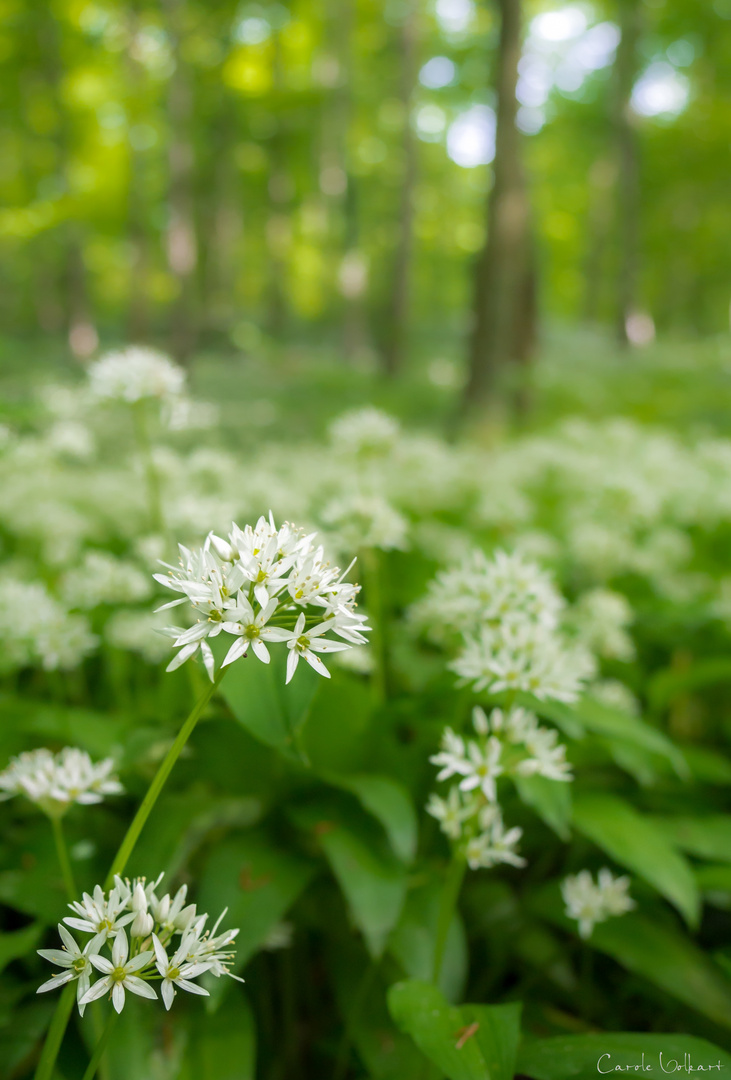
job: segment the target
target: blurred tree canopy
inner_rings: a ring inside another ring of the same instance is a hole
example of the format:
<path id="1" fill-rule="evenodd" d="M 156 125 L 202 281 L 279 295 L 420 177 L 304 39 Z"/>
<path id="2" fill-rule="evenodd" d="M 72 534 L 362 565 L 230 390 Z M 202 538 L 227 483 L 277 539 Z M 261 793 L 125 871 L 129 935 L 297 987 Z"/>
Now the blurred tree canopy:
<path id="1" fill-rule="evenodd" d="M 5 334 L 67 333 L 77 355 L 91 354 L 99 336 L 160 339 L 182 356 L 203 341 L 255 350 L 262 336 L 308 335 L 331 342 L 350 356 L 377 350 L 392 370 L 417 337 L 465 338 L 470 328 L 474 267 L 485 242 L 486 200 L 493 174 L 500 6 L 487 0 L 292 0 L 288 3 L 51 0 L 43 5 L 1 0 L 0 51 L 5 66 L 0 154 L 0 300 Z M 596 0 L 566 4 L 523 0 L 523 47 L 516 93 L 542 311 L 563 319 L 619 323 L 638 342 L 656 327 L 708 334 L 729 329 L 731 208 L 726 181 L 731 124 L 731 0 Z"/>

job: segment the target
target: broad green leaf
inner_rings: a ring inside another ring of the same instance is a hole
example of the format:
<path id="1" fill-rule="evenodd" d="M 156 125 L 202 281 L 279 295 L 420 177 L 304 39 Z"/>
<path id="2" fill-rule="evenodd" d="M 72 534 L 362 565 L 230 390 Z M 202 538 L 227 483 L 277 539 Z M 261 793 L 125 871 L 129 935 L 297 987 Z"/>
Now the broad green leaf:
<path id="1" fill-rule="evenodd" d="M 654 709 L 663 709 L 680 695 L 709 686 L 731 681 L 731 660 L 726 656 L 697 661 L 685 669 L 670 668 L 655 674 L 649 682 L 648 691 L 648 700 Z"/>
<path id="2" fill-rule="evenodd" d="M 691 745 L 685 745 L 682 750 L 694 778 L 704 783 L 723 786 L 731 784 L 731 761 L 719 752 L 717 748 L 710 749 L 706 747 Z"/>
<path id="3" fill-rule="evenodd" d="M 409 863 L 414 859 L 418 837 L 418 820 L 408 791 L 397 781 L 388 776 L 361 774 L 348 776 L 325 776 L 329 783 L 351 792 L 356 796 L 365 809 L 369 811 L 384 827 L 395 854 L 404 862 Z"/>
<path id="4" fill-rule="evenodd" d="M 590 946 L 610 956 L 627 969 L 657 986 L 670 995 L 725 1027 L 731 1027 L 731 982 L 711 959 L 687 937 L 673 928 L 634 912 L 596 924 L 589 940 Z M 548 886 L 535 896 L 531 905 L 535 912 L 576 933 L 576 923 L 566 917 L 558 886 Z"/>
<path id="5" fill-rule="evenodd" d="M 474 1024 L 478 1025 L 474 1036 L 482 1052 L 491 1080 L 513 1080 L 520 1035 L 521 1003 L 508 1003 L 500 1005 L 466 1004 L 461 1006 L 460 1010 L 467 1023 L 468 1027 Z"/>
<path id="6" fill-rule="evenodd" d="M 731 865 L 727 864 L 718 865 L 706 864 L 695 868 L 694 872 L 699 888 L 706 894 L 716 893 L 723 894 L 729 894 L 725 906 L 731 906 Z"/>
<path id="7" fill-rule="evenodd" d="M 703 817 L 657 817 L 653 819 L 676 846 L 692 855 L 710 860 L 731 862 L 731 815 L 716 814 Z"/>
<path id="8" fill-rule="evenodd" d="M 302 746 L 315 771 L 326 774 L 348 775 L 363 770 L 372 742 L 369 725 L 373 704 L 371 695 L 364 691 L 363 680 L 333 666 L 331 678 L 315 697 L 306 723 L 302 732 Z"/>
<path id="9" fill-rule="evenodd" d="M 608 794 L 576 793 L 574 799 L 574 826 L 582 833 L 594 842 L 615 860 L 641 876 L 677 907 L 689 924 L 696 925 L 699 917 L 700 905 L 698 891 L 692 871 L 686 860 L 677 852 L 662 830 L 649 818 L 640 814 L 619 797 Z"/>
<path id="10" fill-rule="evenodd" d="M 240 971 L 254 952 L 261 946 L 274 926 L 279 922 L 307 884 L 314 872 L 313 864 L 280 849 L 262 831 L 250 831 L 227 839 L 213 850 L 203 873 L 197 900 L 199 909 L 206 911 L 215 919 L 220 911 L 227 906 L 226 926 L 241 927 L 236 942 L 235 971 Z"/>
<path id="11" fill-rule="evenodd" d="M 255 1080 L 256 1032 L 254 1019 L 251 1008 L 241 989 L 237 987 L 237 991 L 228 995 L 227 1000 L 215 1014 L 211 1015 L 202 1008 L 195 1011 L 192 1020 L 188 1019 L 189 1035 L 186 1041 L 180 1072 L 176 1074 L 176 1080 Z"/>
<path id="12" fill-rule="evenodd" d="M 389 952 L 398 960 L 408 978 L 427 981 L 431 978 L 434 960 L 434 945 L 440 907 L 441 887 L 437 882 L 430 882 L 425 885 L 409 890 L 401 916 L 389 939 L 388 946 Z M 439 983 L 440 989 L 448 1001 L 453 1002 L 461 997 L 467 972 L 467 946 L 465 933 L 461 918 L 456 913 L 449 929 Z"/>
<path id="13" fill-rule="evenodd" d="M 512 1080 L 520 1030 L 519 1026 L 520 1004 L 495 1006 L 470 1004 L 459 1007 L 449 1005 L 436 987 L 429 983 L 413 980 L 392 986 L 388 995 L 389 1009 L 398 1026 L 409 1034 L 424 1054 L 451 1080 Z"/>
<path id="14" fill-rule="evenodd" d="M 220 691 L 241 724 L 257 738 L 289 756 L 298 756 L 299 734 L 306 720 L 316 693 L 324 680 L 305 663 L 300 663 L 291 682 L 285 685 L 286 660 L 285 649 L 271 649 L 271 663 L 263 664 L 252 654 L 233 663 L 221 684 Z"/>
<path id="15" fill-rule="evenodd" d="M 461 1038 L 468 1025 L 460 1008 L 448 1004 L 438 989 L 429 983 L 414 980 L 395 984 L 390 989 L 388 995 L 389 1010 L 398 1027 L 410 1035 L 423 1054 L 438 1067 L 449 1080 L 493 1080 L 488 1071 L 481 1048 L 473 1035 L 462 1043 Z"/>
<path id="16" fill-rule="evenodd" d="M 553 781 L 543 776 L 533 776 L 525 777 L 515 776 L 514 781 L 520 799 L 533 809 L 539 816 L 564 842 L 570 838 L 570 826 L 572 814 L 572 795 L 570 783 Z"/>
<path id="17" fill-rule="evenodd" d="M 649 1072 L 659 1075 L 676 1071 L 677 1064 L 685 1074 L 685 1065 L 698 1069 L 713 1068 L 714 1074 L 720 1062 L 720 1069 L 731 1066 L 731 1055 L 703 1039 L 694 1036 L 670 1034 L 608 1033 L 566 1036 L 523 1041 L 518 1054 L 518 1072 L 535 1080 L 596 1080 L 597 1075 L 619 1072 L 623 1074 L 644 1075 Z"/>
<path id="18" fill-rule="evenodd" d="M 0 973 L 11 961 L 32 953 L 38 944 L 43 928 L 42 924 L 34 923 L 19 930 L 11 932 L 0 932 Z"/>
<path id="19" fill-rule="evenodd" d="M 386 939 L 399 918 L 406 894 L 406 869 L 374 831 L 377 827 L 366 819 L 362 820 L 335 802 L 323 800 L 318 804 L 295 808 L 291 814 L 298 824 L 314 833 L 348 902 L 353 920 L 363 934 L 372 956 L 382 955 Z"/>
<path id="20" fill-rule="evenodd" d="M 665 734 L 639 719 L 621 710 L 613 708 L 589 697 L 583 697 L 574 708 L 579 718 L 588 731 L 634 743 L 647 750 L 665 757 L 670 761 L 678 774 L 684 777 L 688 775 L 688 767 L 681 751 Z"/>

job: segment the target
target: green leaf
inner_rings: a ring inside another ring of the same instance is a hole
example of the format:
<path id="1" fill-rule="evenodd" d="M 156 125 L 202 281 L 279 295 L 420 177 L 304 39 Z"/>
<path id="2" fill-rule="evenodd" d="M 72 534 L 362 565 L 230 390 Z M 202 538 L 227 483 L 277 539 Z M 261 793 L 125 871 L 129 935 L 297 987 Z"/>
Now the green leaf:
<path id="1" fill-rule="evenodd" d="M 518 1056 L 518 1071 L 534 1080 L 594 1080 L 603 1072 L 641 1074 L 651 1071 L 657 1074 L 676 1071 L 673 1062 L 684 1065 L 686 1061 L 695 1068 L 712 1066 L 715 1072 L 718 1062 L 723 1068 L 731 1065 L 731 1056 L 717 1046 L 694 1036 L 670 1034 L 604 1033 L 549 1038 L 522 1042 Z"/>
<path id="2" fill-rule="evenodd" d="M 406 863 L 412 862 L 415 854 L 418 837 L 418 819 L 408 792 L 398 781 L 386 776 L 361 774 L 348 776 L 324 776 L 328 782 L 354 794 L 365 809 L 371 813 L 384 827 L 395 854 Z"/>
<path id="3" fill-rule="evenodd" d="M 638 813 L 623 800 L 611 794 L 577 794 L 574 799 L 574 823 L 576 828 L 600 847 L 615 860 L 641 876 L 677 907 L 690 925 L 697 925 L 700 909 L 700 899 L 692 871 L 686 860 L 677 852 L 664 833 L 651 819 Z"/>
<path id="4" fill-rule="evenodd" d="M 195 1012 L 193 1020 L 187 1020 L 190 1031 L 177 1080 L 255 1080 L 256 1034 L 255 1023 L 250 1005 L 238 986 L 236 992 L 231 994 L 214 1016 L 200 1009 Z"/>
<path id="5" fill-rule="evenodd" d="M 286 685 L 286 657 L 283 650 L 272 650 L 271 663 L 263 664 L 253 654 L 234 662 L 220 686 L 220 692 L 228 703 L 237 719 L 252 735 L 290 757 L 297 757 L 300 731 L 307 718 L 316 693 L 324 680 L 305 663 L 300 663 L 291 682 Z"/>
<path id="6" fill-rule="evenodd" d="M 11 932 L 0 932 L 0 973 L 12 961 L 32 952 L 36 947 L 43 931 L 43 925 L 39 923 L 34 923 L 19 930 Z"/>
<path id="7" fill-rule="evenodd" d="M 575 710 L 580 720 L 588 731 L 634 743 L 648 751 L 664 756 L 670 761 L 678 774 L 683 777 L 688 776 L 688 767 L 681 750 L 662 732 L 639 719 L 621 710 L 613 708 L 589 697 L 584 697 L 575 705 Z"/>
<path id="8" fill-rule="evenodd" d="M 731 815 L 718 814 L 701 817 L 657 817 L 653 819 L 675 845 L 688 853 L 705 859 L 731 862 Z"/>
<path id="9" fill-rule="evenodd" d="M 565 842 L 570 838 L 570 826 L 572 815 L 572 799 L 571 784 L 554 781 L 542 776 L 533 776 L 525 777 L 515 776 L 514 781 L 518 794 L 523 802 L 532 808 L 551 829 Z"/>
<path id="10" fill-rule="evenodd" d="M 241 927 L 236 941 L 236 958 L 232 969 L 240 971 L 254 952 L 261 946 L 274 926 L 281 920 L 314 874 L 313 864 L 277 848 L 265 833 L 257 830 L 230 837 L 213 850 L 202 877 L 197 906 L 215 918 L 225 906 L 229 909 L 224 925 Z"/>
<path id="11" fill-rule="evenodd" d="M 508 1003 L 501 1005 L 467 1004 L 461 1006 L 461 1011 L 468 1025 L 479 1024 L 475 1036 L 487 1066 L 490 1080 L 513 1080 L 520 1034 L 521 1003 Z"/>
<path id="12" fill-rule="evenodd" d="M 434 944 L 437 928 L 442 888 L 437 882 L 431 882 L 409 891 L 401 916 L 389 939 L 389 952 L 398 960 L 408 978 L 426 981 L 430 979 L 434 961 Z M 439 983 L 439 987 L 447 1000 L 453 1002 L 461 996 L 467 973 L 467 947 L 465 931 L 460 917 L 456 912 L 449 929 Z"/>
<path id="13" fill-rule="evenodd" d="M 367 818 L 363 820 L 335 802 L 322 799 L 319 803 L 293 809 L 292 816 L 300 826 L 313 831 L 348 902 L 353 920 L 362 932 L 371 955 L 377 957 L 382 954 L 386 939 L 399 918 L 406 894 L 406 870 L 402 863 L 394 857 Z"/>
<path id="14" fill-rule="evenodd" d="M 716 964 L 688 938 L 673 928 L 634 912 L 596 924 L 589 940 L 589 946 L 612 957 L 628 970 L 649 981 L 673 997 L 725 1027 L 731 1027 L 731 983 Z M 531 903 L 533 910 L 566 929 L 576 932 L 576 924 L 565 915 L 558 885 L 551 885 L 538 893 Z"/>
<path id="15" fill-rule="evenodd" d="M 393 985 L 388 994 L 389 1009 L 397 1025 L 411 1036 L 424 1054 L 451 1080 L 512 1080 L 519 1035 L 520 1004 L 497 1006 L 478 1005 L 452 1006 L 446 1002 L 438 989 L 429 983 L 413 980 Z"/>
<path id="16" fill-rule="evenodd" d="M 726 656 L 697 661 L 686 669 L 670 668 L 656 673 L 649 683 L 647 697 L 653 709 L 663 709 L 680 695 L 731 680 L 731 660 Z"/>

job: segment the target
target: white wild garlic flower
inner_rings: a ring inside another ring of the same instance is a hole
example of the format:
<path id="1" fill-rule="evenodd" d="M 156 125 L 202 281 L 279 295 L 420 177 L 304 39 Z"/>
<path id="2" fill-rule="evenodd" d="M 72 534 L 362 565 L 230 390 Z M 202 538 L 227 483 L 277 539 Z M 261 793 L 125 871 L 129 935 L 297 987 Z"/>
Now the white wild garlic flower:
<path id="1" fill-rule="evenodd" d="M 153 984 L 160 982 L 160 992 L 165 1008 L 169 1010 L 178 991 L 207 996 L 208 992 L 194 980 L 207 971 L 216 978 L 227 975 L 241 982 L 229 969 L 234 957 L 231 947 L 238 933 L 237 929 L 218 933 L 226 909 L 211 929 L 207 930 L 208 914 L 198 913 L 195 905 L 186 905 L 187 886 L 182 886 L 175 895 L 158 897 L 155 891 L 162 880 L 162 874 L 155 880 L 114 878 L 114 886 L 108 894 L 99 886 L 69 906 L 75 915 L 64 919 L 66 925 L 92 937 L 81 947 L 65 925 L 58 925 L 64 950 L 39 950 L 40 955 L 63 969 L 39 987 L 39 994 L 78 979 L 77 1000 L 80 1015 L 91 1001 L 107 996 L 118 1014 L 124 1009 L 126 991 L 151 1000 L 158 998 Z"/>
<path id="2" fill-rule="evenodd" d="M 119 400 L 132 404 L 145 399 L 156 399 L 164 401 L 181 396 L 185 388 L 186 376 L 185 371 L 163 354 L 151 348 L 136 346 L 131 346 L 122 350 L 108 353 L 90 365 L 89 370 L 90 389 L 95 398 L 110 400 Z"/>
<path id="3" fill-rule="evenodd" d="M 12 759 L 0 776 L 0 801 L 21 794 L 41 808 L 50 817 L 61 817 L 73 803 L 88 805 L 102 802 L 104 796 L 122 793 L 123 788 L 113 773 L 114 763 L 110 757 L 95 763 L 86 752 L 78 748 L 66 747 L 56 754 L 45 748 L 23 753 Z"/>
<path id="4" fill-rule="evenodd" d="M 329 678 L 329 673 L 319 656 L 367 643 L 367 618 L 354 610 L 360 586 L 345 582 L 345 574 L 325 561 L 323 549 L 313 545 L 314 534 L 309 535 L 287 523 L 277 529 L 271 516 L 243 529 L 234 524 L 227 540 L 210 533 L 203 547 L 192 551 L 180 545 L 180 567 L 165 565 L 169 573 L 153 575 L 159 583 L 183 596 L 163 606 L 159 611 L 189 603 L 197 621 L 187 628 L 171 627 L 166 631 L 180 650 L 166 669 L 171 672 L 199 651 L 210 677 L 214 678 L 214 659 L 208 640 L 224 633 L 234 639 L 222 663 L 224 667 L 251 652 L 262 662 L 269 663 L 271 644 L 285 644 L 289 650 L 286 681 L 291 681 L 301 657 L 318 673 Z"/>
<path id="5" fill-rule="evenodd" d="M 600 869 L 596 884 L 589 870 L 585 869 L 574 875 L 566 876 L 561 885 L 561 891 L 566 907 L 566 916 L 579 922 L 579 935 L 586 940 L 590 937 L 596 924 L 614 916 L 622 915 L 636 906 L 628 892 L 630 880 L 627 876 L 615 877 L 607 867 Z"/>

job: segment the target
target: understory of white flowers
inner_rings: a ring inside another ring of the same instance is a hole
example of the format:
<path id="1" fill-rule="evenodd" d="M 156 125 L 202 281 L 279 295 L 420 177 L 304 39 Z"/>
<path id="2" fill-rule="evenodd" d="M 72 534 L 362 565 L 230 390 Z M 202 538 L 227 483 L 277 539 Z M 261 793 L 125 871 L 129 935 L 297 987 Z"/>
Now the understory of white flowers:
<path id="1" fill-rule="evenodd" d="M 99 886 L 69 906 L 74 914 L 58 926 L 63 949 L 38 950 L 40 956 L 62 969 L 38 988 L 38 993 L 54 990 L 70 982 L 77 982 L 77 1006 L 82 1017 L 87 1004 L 99 998 L 108 998 L 118 1014 L 124 1008 L 126 993 L 153 1000 L 158 998 L 157 988 L 167 1011 L 179 991 L 208 996 L 210 992 L 195 981 L 206 973 L 217 978 L 226 975 L 243 982 L 229 970 L 235 955 L 231 948 L 239 930 L 218 931 L 226 913 L 225 909 L 210 929 L 208 913 L 198 913 L 195 904 L 186 904 L 187 886 L 183 885 L 175 894 L 158 897 L 156 891 L 162 879 L 162 873 L 155 881 L 115 877 L 113 888 L 107 893 Z M 85 936 L 80 944 L 70 932 L 69 927 Z"/>
<path id="2" fill-rule="evenodd" d="M 355 611 L 359 586 L 345 581 L 345 573 L 325 560 L 323 547 L 313 545 L 314 536 L 287 523 L 277 529 L 272 515 L 242 529 L 233 524 L 227 540 L 210 533 L 203 547 L 192 551 L 180 545 L 180 567 L 167 566 L 168 574 L 155 574 L 156 581 L 182 596 L 157 610 L 189 605 L 197 621 L 187 628 L 171 627 L 166 631 L 179 651 L 167 668 L 173 670 L 200 651 L 210 678 L 214 678 L 215 663 L 209 641 L 222 633 L 233 640 L 221 664 L 222 668 L 251 653 L 261 662 L 270 663 L 270 645 L 284 645 L 288 651 L 286 682 L 291 680 L 301 658 L 322 676 L 331 677 L 320 656 L 337 653 L 368 642 L 366 616 Z"/>

